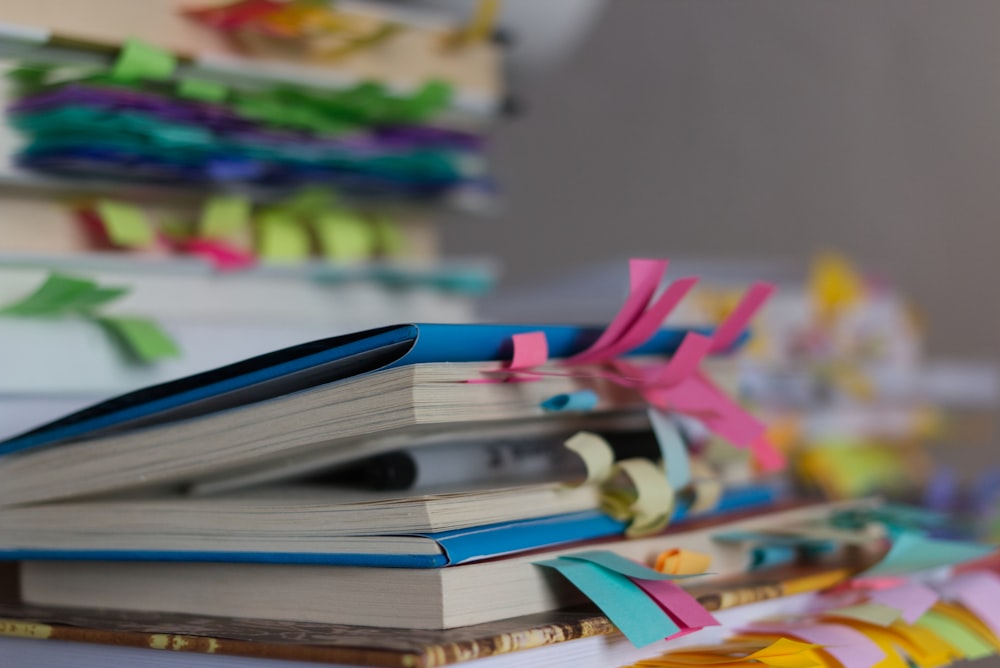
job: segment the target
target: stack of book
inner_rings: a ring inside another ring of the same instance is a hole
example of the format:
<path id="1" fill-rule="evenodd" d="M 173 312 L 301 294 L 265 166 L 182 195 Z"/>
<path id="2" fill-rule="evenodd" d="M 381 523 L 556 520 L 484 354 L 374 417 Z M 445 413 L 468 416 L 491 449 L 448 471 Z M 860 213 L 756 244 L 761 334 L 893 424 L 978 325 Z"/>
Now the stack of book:
<path id="1" fill-rule="evenodd" d="M 724 485 L 711 452 L 696 447 L 690 433 L 703 429 L 750 453 L 759 469 L 773 474 L 784 463 L 766 437 L 766 427 L 729 397 L 733 364 L 746 342 L 746 326 L 772 289 L 755 284 L 719 326 L 707 329 L 660 329 L 662 321 L 692 289 L 693 278 L 660 287 L 667 263 L 640 259 L 632 262 L 632 291 L 609 327 L 481 325 L 397 325 L 303 344 L 119 397 L 0 442 L 0 551 L 20 566 L 20 602 L 4 608 L 0 635 L 41 635 L 54 641 L 2 640 L 5 651 L 36 664 L 75 652 L 98 661 L 149 659 L 150 648 L 275 659 L 354 665 L 439 665 L 494 655 L 514 665 L 616 665 L 724 637 L 722 630 L 745 626 L 764 652 L 777 637 L 796 638 L 827 665 L 875 665 L 841 661 L 854 643 L 859 657 L 876 640 L 875 631 L 823 633 L 824 629 L 900 619 L 927 626 L 926 634 L 980 634 L 976 651 L 1000 645 L 950 569 L 955 563 L 986 558 L 993 548 L 933 537 L 934 515 L 866 500 L 825 502 L 786 496 L 764 480 Z M 809 592 L 844 584 L 857 574 L 863 579 L 841 598 L 812 597 Z M 898 576 L 937 577 L 927 605 L 906 598 L 929 588 Z M 760 619 L 776 614 L 802 614 L 808 602 L 806 622 Z M 973 610 L 963 617 L 939 601 L 939 597 Z M 104 645 L 83 650 L 56 640 Z M 773 607 L 743 605 L 766 598 Z"/>
<path id="2" fill-rule="evenodd" d="M 139 12 L 128 2 L 111 0 L 85 10 L 36 4 L 0 9 L 0 43 L 7 62 L 6 123 L 0 147 L 0 335 L 7 344 L 0 356 L 0 438 L 106 398 L 290 345 L 402 321 L 471 322 L 475 300 L 495 282 L 496 267 L 489 258 L 444 258 L 437 219 L 444 209 L 480 210 L 495 197 L 482 154 L 486 131 L 501 109 L 503 51 L 483 10 L 461 17 L 363 4 L 332 8 L 297 2 L 238 2 L 184 10 L 168 0 L 149 3 Z M 78 299 L 48 299 L 55 287 L 79 287 Z M 307 51 L 278 47 L 311 44 Z"/>

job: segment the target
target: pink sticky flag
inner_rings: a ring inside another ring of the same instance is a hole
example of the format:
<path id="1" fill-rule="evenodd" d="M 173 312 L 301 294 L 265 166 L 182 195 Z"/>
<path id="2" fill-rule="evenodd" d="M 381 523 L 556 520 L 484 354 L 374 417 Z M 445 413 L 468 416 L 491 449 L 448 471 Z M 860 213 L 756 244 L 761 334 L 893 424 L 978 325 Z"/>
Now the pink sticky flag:
<path id="1" fill-rule="evenodd" d="M 929 609 L 937 602 L 938 596 L 935 591 L 921 584 L 914 582 L 908 582 L 900 586 L 890 588 L 878 589 L 869 593 L 868 598 L 870 602 L 882 604 L 900 610 L 903 620 L 910 624 L 914 623 Z M 994 632 L 1000 632 L 1000 626 L 994 628 Z M 996 600 L 1000 603 L 1000 599 Z"/>
<path id="2" fill-rule="evenodd" d="M 690 333 L 685 336 L 673 357 L 665 364 L 652 370 L 650 381 L 651 385 L 669 387 L 675 385 L 692 375 L 698 368 L 701 362 L 708 353 L 712 345 L 712 338 L 695 333 Z"/>
<path id="3" fill-rule="evenodd" d="M 515 334 L 512 336 L 513 346 L 513 353 L 512 358 L 507 368 L 511 370 L 520 370 L 533 368 L 545 364 L 548 359 L 548 351 L 546 334 L 542 331 Z"/>
<path id="4" fill-rule="evenodd" d="M 719 623 L 695 598 L 676 583 L 668 580 L 651 580 L 635 578 L 628 578 L 651 598 L 667 613 L 682 630 L 696 630 L 709 626 L 717 626 Z"/>
<path id="5" fill-rule="evenodd" d="M 589 348 L 565 360 L 566 364 L 582 364 L 596 359 L 602 349 L 617 341 L 627 332 L 641 315 L 654 295 L 669 263 L 665 260 L 633 259 L 630 262 L 630 292 L 623 306 L 607 328 Z"/>
<path id="6" fill-rule="evenodd" d="M 775 290 L 775 285 L 767 283 L 755 283 L 750 288 L 737 306 L 716 329 L 713 335 L 713 343 L 712 352 L 724 351 L 731 347 L 745 330 L 749 322 L 759 309 Z"/>
<path id="7" fill-rule="evenodd" d="M 800 640 L 822 646 L 822 650 L 835 658 L 845 668 L 871 668 L 886 658 L 885 653 L 876 644 L 863 634 L 847 626 L 835 624 L 827 624 L 780 622 L 760 622 L 738 631 L 739 633 L 776 634 L 791 636 Z"/>
<path id="8" fill-rule="evenodd" d="M 186 252 L 203 257 L 210 261 L 216 269 L 226 271 L 244 269 L 255 264 L 257 258 L 251 253 L 216 240 L 202 239 L 194 239 L 184 243 L 182 249 Z"/>
<path id="9" fill-rule="evenodd" d="M 988 571 L 974 571 L 955 576 L 939 588 L 942 594 L 949 598 L 957 600 L 966 608 L 984 622 L 994 634 L 1000 635 L 1000 578 L 995 573 Z"/>
<path id="10" fill-rule="evenodd" d="M 676 307 L 679 303 L 690 291 L 697 282 L 698 278 L 688 277 L 671 283 L 661 296 L 632 323 L 621 335 L 618 339 L 599 350 L 594 351 L 595 357 L 590 361 L 604 361 L 628 352 L 649 340 L 660 327 L 665 319 Z"/>

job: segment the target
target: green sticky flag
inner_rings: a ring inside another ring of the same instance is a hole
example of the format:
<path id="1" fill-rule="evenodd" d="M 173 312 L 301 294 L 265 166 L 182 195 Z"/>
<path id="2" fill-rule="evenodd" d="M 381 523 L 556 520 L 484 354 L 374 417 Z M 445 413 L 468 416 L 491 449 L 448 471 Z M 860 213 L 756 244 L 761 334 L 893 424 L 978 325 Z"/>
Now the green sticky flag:
<path id="1" fill-rule="evenodd" d="M 96 284 L 92 281 L 54 273 L 49 275 L 39 288 L 23 299 L 0 309 L 0 314 L 22 316 L 40 316 L 57 315 L 63 313 L 73 304 L 90 292 L 96 289 Z"/>
<path id="2" fill-rule="evenodd" d="M 937 635 L 968 659 L 977 659 L 991 656 L 996 653 L 992 645 L 973 631 L 947 615 L 931 610 L 926 613 L 916 622 L 916 626 L 923 627 Z"/>
<path id="3" fill-rule="evenodd" d="M 103 316 L 96 319 L 112 336 L 122 347 L 126 353 L 136 361 L 143 363 L 148 363 L 179 356 L 180 350 L 172 338 L 153 321 L 145 318 L 116 316 Z"/>
<path id="4" fill-rule="evenodd" d="M 113 244 L 121 247 L 138 248 L 148 247 L 154 244 L 155 235 L 150 222 L 141 210 L 132 205 L 110 200 L 100 200 L 97 205 L 97 213 L 104 225 L 106 233 Z"/>
<path id="5" fill-rule="evenodd" d="M 315 217 L 329 210 L 335 204 L 335 197 L 330 190 L 318 187 L 308 187 L 298 191 L 295 195 L 281 203 L 277 208 L 286 213 L 307 217 Z"/>
<path id="6" fill-rule="evenodd" d="M 111 75 L 113 79 L 124 81 L 145 80 L 162 81 L 169 80 L 173 75 L 177 65 L 177 59 L 173 54 L 144 42 L 136 39 L 128 39 L 124 43 L 111 71 Z"/>
<path id="7" fill-rule="evenodd" d="M 262 259 L 274 261 L 299 261 L 309 257 L 311 245 L 308 230 L 292 216 L 282 211 L 271 210 L 261 215 L 258 221 L 258 254 Z"/>
<path id="8" fill-rule="evenodd" d="M 396 222 L 385 216 L 381 215 L 375 217 L 374 222 L 375 233 L 380 254 L 384 256 L 398 256 L 404 253 L 406 249 L 406 243 L 404 235 Z"/>
<path id="9" fill-rule="evenodd" d="M 211 198 L 204 204 L 199 224 L 199 235 L 204 238 L 215 239 L 221 239 L 230 237 L 244 229 L 249 225 L 251 214 L 251 203 L 247 198 L 234 195 L 224 195 Z"/>
<path id="10" fill-rule="evenodd" d="M 371 224 L 355 213 L 344 211 L 334 211 L 320 215 L 313 223 L 323 256 L 332 261 L 355 261 L 368 259 L 374 254 L 376 247 L 375 231 Z"/>
<path id="11" fill-rule="evenodd" d="M 197 78 L 184 77 L 180 82 L 177 89 L 177 93 L 181 97 L 194 100 L 219 103 L 225 100 L 228 94 L 228 89 L 223 85 L 213 81 Z"/>

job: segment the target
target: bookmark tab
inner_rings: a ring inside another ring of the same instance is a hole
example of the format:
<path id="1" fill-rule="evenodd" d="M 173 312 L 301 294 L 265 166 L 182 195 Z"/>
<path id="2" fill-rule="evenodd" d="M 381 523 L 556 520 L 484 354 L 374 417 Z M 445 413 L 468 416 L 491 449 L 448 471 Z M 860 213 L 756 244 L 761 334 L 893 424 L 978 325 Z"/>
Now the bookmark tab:
<path id="1" fill-rule="evenodd" d="M 125 348 L 138 362 L 149 363 L 180 356 L 180 350 L 172 339 L 153 321 L 145 318 L 114 316 L 116 317 L 104 316 L 96 320 L 118 339 Z"/>
<path id="2" fill-rule="evenodd" d="M 586 561 L 567 559 L 556 559 L 536 562 L 537 566 L 554 569 L 573 584 L 596 605 L 636 647 L 642 647 L 663 639 L 680 631 L 679 626 L 633 582 L 623 575 Z"/>
<path id="3" fill-rule="evenodd" d="M 14 316 L 53 316 L 76 312 L 85 312 L 125 295 L 129 289 L 122 287 L 99 287 L 92 281 L 55 273 L 51 273 L 35 291 L 24 298 L 0 309 L 0 314 Z"/>
<path id="4" fill-rule="evenodd" d="M 847 618 L 882 627 L 887 627 L 901 617 L 902 610 L 879 603 L 870 602 L 821 611 L 822 616 Z"/>
<path id="5" fill-rule="evenodd" d="M 656 408 L 651 407 L 646 411 L 660 449 L 667 477 L 674 490 L 680 490 L 687 486 L 691 479 L 691 469 L 687 446 L 676 423 L 664 412 Z"/>
<path id="6" fill-rule="evenodd" d="M 258 252 L 263 259 L 281 262 L 291 262 L 300 261 L 308 258 L 310 254 L 310 239 L 305 227 L 298 222 L 293 217 L 278 211 L 271 211 L 262 215 L 258 222 Z"/>
<path id="7" fill-rule="evenodd" d="M 102 200 L 97 203 L 96 212 L 102 223 L 109 240 L 116 246 L 130 248 L 148 248 L 154 245 L 155 239 L 155 234 L 149 220 L 140 209 L 132 205 L 110 200 Z"/>
<path id="8" fill-rule="evenodd" d="M 168 52 L 136 39 L 127 39 L 124 44 L 111 72 L 112 78 L 123 81 L 147 80 L 160 81 L 166 81 L 172 77 L 177 65 L 176 57 Z"/>
<path id="9" fill-rule="evenodd" d="M 658 572 L 674 575 L 692 575 L 705 574 L 711 562 L 711 556 L 707 554 L 679 548 L 673 548 L 662 552 L 656 557 L 654 569 Z"/>
<path id="10" fill-rule="evenodd" d="M 601 502 L 601 509 L 613 517 L 620 520 L 630 519 L 631 523 L 626 531 L 626 536 L 633 537 L 652 534 L 664 529 L 669 522 L 673 511 L 675 499 L 674 491 L 661 468 L 644 458 L 634 458 L 621 461 L 615 464 L 612 474 L 602 485 Z"/>
<path id="11" fill-rule="evenodd" d="M 719 622 L 690 594 L 675 582 L 656 579 L 633 578 L 629 578 L 662 608 L 678 625 L 682 631 L 689 630 L 696 630 L 710 626 L 718 626 Z"/>
<path id="12" fill-rule="evenodd" d="M 594 409 L 599 403 L 599 399 L 596 393 L 591 390 L 579 390 L 581 391 L 556 395 L 545 400 L 539 405 L 545 410 L 551 412 L 574 411 L 589 411 Z"/>
<path id="13" fill-rule="evenodd" d="M 994 634 L 1000 636 L 1000 578 L 995 573 L 988 571 L 979 571 L 956 575 L 938 588 L 941 594 L 948 598 L 958 602 L 977 616 L 991 629 Z"/>
<path id="14" fill-rule="evenodd" d="M 955 620 L 934 610 L 930 610 L 915 625 L 930 630 L 959 652 L 964 658 L 973 659 L 985 658 L 996 653 L 991 644 Z"/>
<path id="15" fill-rule="evenodd" d="M 571 559 L 593 563 L 602 567 L 633 579 L 666 581 L 691 577 L 693 575 L 679 575 L 666 573 L 651 569 L 641 564 L 610 551 L 604 550 L 594 550 L 563 555 L 559 558 Z"/>
<path id="16" fill-rule="evenodd" d="M 874 603 L 878 603 L 895 608 L 901 611 L 902 619 L 909 624 L 913 624 L 938 601 L 938 596 L 935 591 L 921 584 L 914 582 L 909 582 L 900 586 L 872 591 L 868 593 L 868 600 Z M 1000 618 L 998 618 L 997 630 L 1000 631 Z M 1000 605 L 1000 598 L 996 599 Z"/>
<path id="17" fill-rule="evenodd" d="M 842 625 L 782 622 L 760 622 L 739 631 L 741 633 L 776 633 L 819 645 L 846 668 L 856 668 L 874 666 L 886 658 L 886 653 L 868 637 L 854 629 Z"/>
<path id="18" fill-rule="evenodd" d="M 332 261 L 345 261 L 350 262 L 367 260 L 375 254 L 377 246 L 375 231 L 371 224 L 359 215 L 346 211 L 329 211 L 317 215 L 313 222 L 323 256 Z"/>
<path id="19" fill-rule="evenodd" d="M 200 101 L 216 103 L 223 102 L 226 98 L 228 94 L 227 88 L 223 85 L 214 81 L 198 78 L 186 77 L 180 80 L 177 90 L 178 97 Z"/>
<path id="20" fill-rule="evenodd" d="M 895 538 L 889 551 L 877 564 L 859 574 L 859 577 L 872 577 L 886 575 L 897 575 L 951 565 L 984 557 L 997 550 L 996 546 L 960 541 L 933 539 L 912 531 L 903 531 Z"/>
<path id="21" fill-rule="evenodd" d="M 591 432 L 581 431 L 564 442 L 564 447 L 578 455 L 583 461 L 587 472 L 587 476 L 583 484 L 593 484 L 607 479 L 611 473 L 614 463 L 614 451 L 604 438 Z"/>
<path id="22" fill-rule="evenodd" d="M 199 224 L 199 236 L 208 239 L 222 239 L 229 238 L 244 230 L 249 226 L 251 218 L 251 203 L 247 198 L 234 195 L 223 195 L 210 198 L 204 205 Z"/>

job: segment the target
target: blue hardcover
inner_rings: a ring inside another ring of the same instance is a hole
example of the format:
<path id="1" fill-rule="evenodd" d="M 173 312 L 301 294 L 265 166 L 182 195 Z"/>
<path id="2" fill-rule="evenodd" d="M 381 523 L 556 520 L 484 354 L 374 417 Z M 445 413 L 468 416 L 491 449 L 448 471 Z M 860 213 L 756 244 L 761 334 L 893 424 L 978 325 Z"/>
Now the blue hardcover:
<path id="1" fill-rule="evenodd" d="M 154 425 L 245 405 L 338 380 L 405 365 L 434 362 L 467 362 L 501 360 L 511 357 L 511 335 L 539 330 L 545 332 L 551 358 L 568 357 L 587 348 L 602 332 L 601 328 L 544 325 L 402 324 L 302 344 L 180 379 L 134 391 L 100 403 L 1 442 L 0 455 L 68 441 L 95 437 L 122 430 Z M 711 334 L 709 329 L 663 329 L 630 355 L 672 354 L 689 331 Z M 734 346 L 744 343 L 745 335 Z"/>

